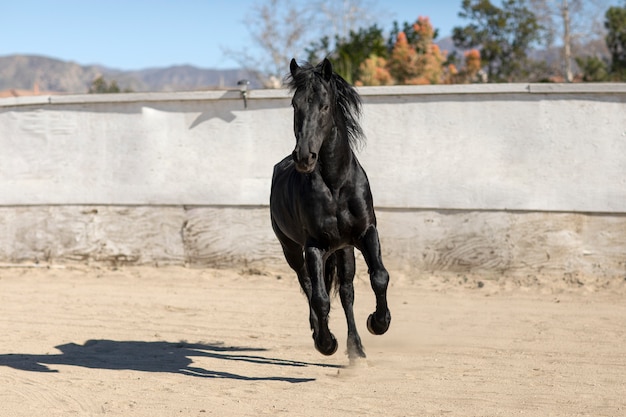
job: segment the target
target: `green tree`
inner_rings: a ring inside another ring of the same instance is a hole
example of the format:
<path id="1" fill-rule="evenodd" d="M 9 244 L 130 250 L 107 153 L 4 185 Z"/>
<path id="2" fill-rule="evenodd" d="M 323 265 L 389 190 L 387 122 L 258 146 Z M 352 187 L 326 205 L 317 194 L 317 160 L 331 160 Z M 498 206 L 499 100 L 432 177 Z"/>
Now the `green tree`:
<path id="1" fill-rule="evenodd" d="M 606 43 L 611 55 L 611 66 L 610 66 L 612 78 L 616 80 L 626 80 L 626 6 L 624 7 L 612 7 L 607 10 L 606 15 L 605 27 L 607 30 Z"/>
<path id="2" fill-rule="evenodd" d="M 509 82 L 525 80 L 531 72 L 534 63 L 527 56 L 528 51 L 532 45 L 541 39 L 541 28 L 535 16 L 526 6 L 526 0 L 502 0 L 502 8 L 497 7 L 488 0 L 463 0 L 462 7 L 459 17 L 470 20 L 469 24 L 464 27 L 454 27 L 453 32 L 453 39 L 456 46 L 464 49 L 479 48 L 483 64 L 487 69 L 488 81 L 493 82 Z"/>
<path id="3" fill-rule="evenodd" d="M 313 43 L 307 48 L 308 58 L 310 62 L 316 62 L 327 56 L 331 62 L 334 70 L 350 83 L 354 83 L 360 76 L 360 67 L 362 63 L 372 55 L 384 58 L 388 55 L 388 51 L 385 42 L 382 29 L 375 25 L 366 28 L 362 28 L 357 31 L 350 31 L 347 39 L 342 39 L 337 36 L 335 38 L 335 47 L 334 51 L 330 51 L 330 41 L 328 37 L 324 37 L 318 43 Z"/>
<path id="4" fill-rule="evenodd" d="M 105 80 L 103 76 L 100 76 L 93 80 L 89 89 L 89 93 L 92 94 L 121 93 L 119 92 L 133 92 L 129 88 L 122 91 L 115 80 L 113 80 L 109 83 Z"/>
<path id="5" fill-rule="evenodd" d="M 424 34 L 415 26 L 415 22 L 411 23 L 404 21 L 401 28 L 397 21 L 394 21 L 392 30 L 391 30 L 387 45 L 389 50 L 393 50 L 398 38 L 399 33 L 403 32 L 405 35 L 409 44 L 417 46 L 424 44 Z M 430 41 L 432 41 L 438 37 L 438 29 L 433 29 Z M 416 52 L 423 53 L 428 52 L 423 49 Z"/>
<path id="6" fill-rule="evenodd" d="M 441 51 L 438 45 L 434 43 L 436 32 L 428 17 L 421 16 L 412 24 L 405 23 L 404 28 L 409 34 L 408 36 L 404 30 L 398 32 L 387 57 L 372 55 L 360 65 L 359 79 L 355 83 L 359 85 L 384 85 L 397 84 L 404 85 L 466 83 L 476 81 L 478 72 L 480 68 L 480 54 L 478 50 L 465 51 L 464 66 L 460 69 L 449 61 L 446 51 Z M 399 28 L 396 22 L 394 30 Z"/>
<path id="7" fill-rule="evenodd" d="M 586 57 L 576 57 L 575 59 L 578 66 L 579 67 L 583 77 L 583 81 L 592 82 L 596 82 L 607 81 L 609 78 L 609 64 L 597 56 L 588 56 Z"/>

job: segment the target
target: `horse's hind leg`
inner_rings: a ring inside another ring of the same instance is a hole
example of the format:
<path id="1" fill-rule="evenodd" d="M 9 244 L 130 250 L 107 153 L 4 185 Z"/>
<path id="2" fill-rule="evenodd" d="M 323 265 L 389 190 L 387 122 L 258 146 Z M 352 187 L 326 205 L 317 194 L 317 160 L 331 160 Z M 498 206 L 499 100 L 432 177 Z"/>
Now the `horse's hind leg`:
<path id="1" fill-rule="evenodd" d="M 360 241 L 359 249 L 362 251 L 369 270 L 371 285 L 376 297 L 376 311 L 368 317 L 367 324 L 368 329 L 372 334 L 379 335 L 384 334 L 389 328 L 391 317 L 387 302 L 387 290 L 389 279 L 389 275 L 383 264 L 378 234 L 377 230 L 375 226 L 370 226 Z"/>
<path id="2" fill-rule="evenodd" d="M 333 287 L 337 280 L 337 257 L 336 253 L 331 253 L 328 257 L 325 264 L 324 273 L 324 280 L 325 284 L 326 292 L 330 295 L 333 289 Z"/>
<path id="3" fill-rule="evenodd" d="M 348 330 L 347 349 L 349 359 L 363 358 L 366 357 L 356 326 L 353 312 L 354 294 L 353 280 L 355 273 L 355 260 L 353 247 L 348 247 L 336 252 L 337 256 L 337 270 L 340 284 L 339 291 L 342 304 L 346 317 Z"/>

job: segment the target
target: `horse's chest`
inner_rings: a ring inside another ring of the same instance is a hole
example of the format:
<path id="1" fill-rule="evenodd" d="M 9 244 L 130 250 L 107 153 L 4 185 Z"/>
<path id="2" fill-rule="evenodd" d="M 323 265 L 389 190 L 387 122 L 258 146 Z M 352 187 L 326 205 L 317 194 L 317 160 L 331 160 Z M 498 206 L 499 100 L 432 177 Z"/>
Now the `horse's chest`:
<path id="1" fill-rule="evenodd" d="M 338 198 L 330 193 L 318 197 L 312 203 L 315 209 L 312 211 L 313 215 L 309 217 L 309 221 L 308 234 L 314 236 L 318 239 L 326 242 L 331 245 L 346 243 L 351 240 L 355 223 L 355 218 L 349 209 L 349 201 L 344 199 Z"/>

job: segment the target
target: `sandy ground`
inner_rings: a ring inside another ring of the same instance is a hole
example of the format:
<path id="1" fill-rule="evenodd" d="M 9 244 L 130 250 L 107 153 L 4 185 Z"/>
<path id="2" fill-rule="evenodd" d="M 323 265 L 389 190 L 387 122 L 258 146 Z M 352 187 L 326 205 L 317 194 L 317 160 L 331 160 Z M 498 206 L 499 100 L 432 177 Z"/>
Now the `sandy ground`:
<path id="1" fill-rule="evenodd" d="M 618 282 L 602 288 L 572 283 L 526 285 L 505 280 L 485 281 L 460 277 L 422 277 L 413 279 L 393 272 L 389 296 L 393 320 L 388 334 L 374 337 L 366 331 L 365 321 L 375 302 L 365 276 L 357 276 L 355 313 L 368 358 L 351 365 L 345 354 L 346 327 L 339 301 L 334 298 L 331 326 L 341 345 L 336 355 L 327 358 L 315 352 L 308 327 L 308 309 L 294 276 L 286 271 L 273 272 L 202 269 L 127 267 L 117 269 L 75 266 L 60 268 L 1 268 L 0 278 L 0 416 L 187 416 L 248 416 L 271 415 L 300 416 L 515 416 L 626 416 L 626 283 Z"/>

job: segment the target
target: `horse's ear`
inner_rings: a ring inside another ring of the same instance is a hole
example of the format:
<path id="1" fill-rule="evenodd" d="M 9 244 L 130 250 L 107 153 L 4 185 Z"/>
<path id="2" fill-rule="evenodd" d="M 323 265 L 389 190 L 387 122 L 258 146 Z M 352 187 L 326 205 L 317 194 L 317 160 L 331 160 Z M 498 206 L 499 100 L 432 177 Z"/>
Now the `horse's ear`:
<path id="1" fill-rule="evenodd" d="M 295 59 L 293 57 L 290 63 L 290 69 L 291 75 L 295 77 L 295 76 L 300 69 L 300 68 Z"/>
<path id="2" fill-rule="evenodd" d="M 331 62 L 326 58 L 325 58 L 322 64 L 322 73 L 324 80 L 329 81 L 331 81 L 330 80 L 332 76 L 333 70 Z"/>

